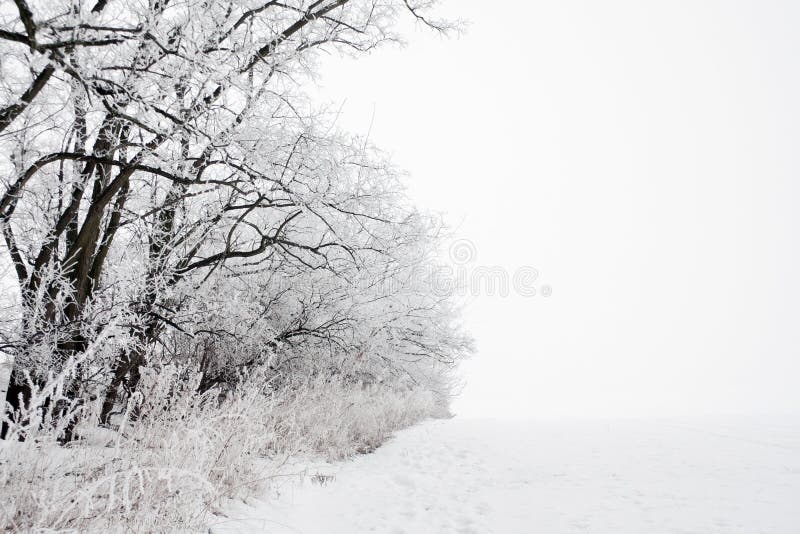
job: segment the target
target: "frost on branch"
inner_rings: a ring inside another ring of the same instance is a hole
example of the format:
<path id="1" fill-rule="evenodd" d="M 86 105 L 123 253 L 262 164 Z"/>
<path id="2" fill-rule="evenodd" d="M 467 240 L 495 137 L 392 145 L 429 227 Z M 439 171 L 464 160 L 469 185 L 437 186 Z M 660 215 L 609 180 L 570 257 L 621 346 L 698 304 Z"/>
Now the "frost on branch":
<path id="1" fill-rule="evenodd" d="M 0 221 L 3 300 L 0 304 L 0 352 L 14 361 L 2 434 L 25 441 L 2 452 L 26 450 L 28 466 L 42 459 L 28 447 L 36 438 L 51 443 L 89 443 L 99 431 L 115 433 L 109 441 L 125 468 L 103 467 L 104 477 L 88 478 L 111 511 L 123 471 L 144 487 L 158 479 L 163 457 L 145 459 L 139 472 L 131 457 L 152 436 L 201 428 L 246 400 L 259 422 L 233 425 L 231 433 L 259 431 L 263 443 L 242 445 L 246 451 L 288 451 L 291 446 L 335 457 L 376 446 L 392 429 L 429 415 L 446 413 L 455 364 L 471 350 L 470 340 L 458 329 L 450 295 L 432 282 L 441 224 L 408 204 L 397 172 L 379 151 L 340 131 L 302 93 L 323 50 L 357 54 L 400 38 L 392 28 L 402 16 L 444 32 L 456 27 L 435 17 L 436 2 L 404 0 L 289 0 L 89 1 L 0 0 Z M 41 505 L 17 508 L 8 521 L 47 528 L 74 525 L 72 512 L 54 520 Z M 332 393 L 358 407 L 370 398 L 382 416 L 341 408 L 337 430 L 324 431 L 330 415 L 307 407 L 331 404 Z M 185 471 L 203 480 L 201 495 L 212 495 L 222 479 L 188 464 Z M 6 463 L 2 485 L 25 494 L 19 482 L 24 475 Z M 95 493 L 69 502 L 94 503 Z M 215 437 L 204 454 L 215 455 Z"/>

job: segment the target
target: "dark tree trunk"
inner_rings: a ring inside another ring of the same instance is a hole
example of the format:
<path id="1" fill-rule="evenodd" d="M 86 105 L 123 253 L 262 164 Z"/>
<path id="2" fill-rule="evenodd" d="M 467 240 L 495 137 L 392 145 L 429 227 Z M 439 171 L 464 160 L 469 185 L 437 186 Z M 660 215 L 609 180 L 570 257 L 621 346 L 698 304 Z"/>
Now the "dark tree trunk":
<path id="1" fill-rule="evenodd" d="M 12 370 L 5 400 L 10 406 L 12 413 L 17 411 L 22 407 L 22 403 L 26 404 L 30 401 L 31 395 L 31 390 L 30 386 L 23 376 L 18 367 L 14 366 Z M 4 420 L 0 432 L 0 439 L 6 439 L 9 429 L 8 425 Z M 24 436 L 20 436 L 20 440 L 24 440 Z"/>

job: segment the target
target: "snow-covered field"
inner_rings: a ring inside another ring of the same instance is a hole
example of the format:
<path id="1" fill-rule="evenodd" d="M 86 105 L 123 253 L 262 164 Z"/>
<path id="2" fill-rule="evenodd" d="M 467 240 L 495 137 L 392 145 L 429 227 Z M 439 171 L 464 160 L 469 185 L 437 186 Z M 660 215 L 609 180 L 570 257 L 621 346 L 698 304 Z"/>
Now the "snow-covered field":
<path id="1" fill-rule="evenodd" d="M 270 499 L 232 507 L 228 516 L 211 525 L 211 532 L 334 534 L 386 533 L 399 534 L 578 533 L 747 533 L 791 534 L 800 532 L 800 420 L 783 418 L 767 420 L 722 419 L 540 422 L 461 420 L 430 421 L 402 432 L 374 453 L 341 464 L 310 466 L 303 482 L 286 482 Z"/>

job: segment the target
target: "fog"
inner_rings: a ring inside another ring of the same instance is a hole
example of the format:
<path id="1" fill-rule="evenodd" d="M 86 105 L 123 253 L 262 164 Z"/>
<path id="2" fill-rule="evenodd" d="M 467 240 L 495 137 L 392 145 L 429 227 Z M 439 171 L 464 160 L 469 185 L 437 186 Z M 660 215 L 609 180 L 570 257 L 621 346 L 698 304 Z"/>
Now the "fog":
<path id="1" fill-rule="evenodd" d="M 800 294 L 797 215 L 800 129 L 799 4 L 789 1 L 612 1 L 512 2 L 513 10 L 475 0 L 451 1 L 449 11 L 471 21 L 461 38 L 443 38 L 411 23 L 408 48 L 385 48 L 358 60 L 328 58 L 323 64 L 319 95 L 341 109 L 339 125 L 369 135 L 370 141 L 391 150 L 395 162 L 408 171 L 412 196 L 429 209 L 445 212 L 458 238 L 468 240 L 476 255 L 464 268 L 498 267 L 510 276 L 527 266 L 539 271 L 536 296 L 494 294 L 487 288 L 464 297 L 465 321 L 476 337 L 479 353 L 463 368 L 464 388 L 454 407 L 458 415 L 472 417 L 612 417 L 797 412 L 799 405 Z"/>

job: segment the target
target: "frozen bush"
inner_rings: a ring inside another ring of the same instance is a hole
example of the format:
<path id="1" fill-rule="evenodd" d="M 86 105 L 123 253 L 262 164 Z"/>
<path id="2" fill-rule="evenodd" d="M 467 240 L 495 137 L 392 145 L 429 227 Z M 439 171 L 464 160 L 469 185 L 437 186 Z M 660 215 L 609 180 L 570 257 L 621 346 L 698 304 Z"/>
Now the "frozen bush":
<path id="1" fill-rule="evenodd" d="M 264 491 L 282 463 L 291 455 L 337 459 L 374 450 L 395 431 L 436 414 L 440 406 L 432 392 L 372 385 L 360 387 L 340 380 L 311 380 L 291 388 L 274 389 L 260 372 L 221 400 L 216 389 L 199 395 L 195 392 L 201 378 L 195 369 L 170 367 L 144 370 L 140 390 L 131 395 L 114 431 L 96 426 L 99 401 L 76 402 L 71 408 L 55 414 L 45 406 L 46 390 L 38 391 L 15 416 L 9 440 L 0 442 L 0 490 L 3 496 L 0 529 L 22 532 L 39 529 L 116 532 L 153 532 L 200 527 L 225 499 L 240 498 Z M 58 441 L 67 422 L 75 422 L 77 439 L 62 447 Z M 51 396 L 59 390 L 69 369 L 46 384 Z M 24 433 L 28 438 L 21 443 L 14 439 Z"/>

